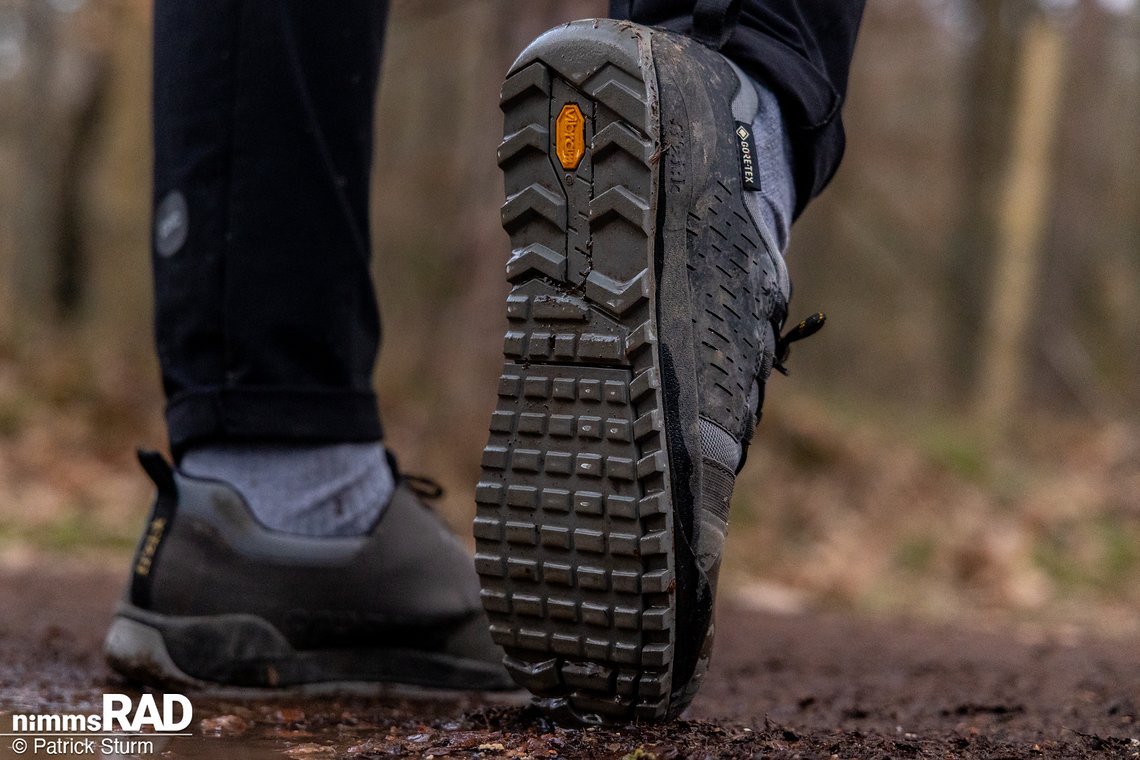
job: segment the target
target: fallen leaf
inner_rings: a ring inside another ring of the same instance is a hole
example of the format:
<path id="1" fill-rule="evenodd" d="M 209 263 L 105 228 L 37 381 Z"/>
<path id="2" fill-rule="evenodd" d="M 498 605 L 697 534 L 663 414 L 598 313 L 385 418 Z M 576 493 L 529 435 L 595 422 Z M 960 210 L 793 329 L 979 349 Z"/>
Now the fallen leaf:
<path id="1" fill-rule="evenodd" d="M 199 726 L 200 730 L 204 734 L 219 736 L 225 735 L 230 736 L 242 734 L 249 729 L 249 723 L 238 715 L 227 714 L 201 720 Z"/>
<path id="2" fill-rule="evenodd" d="M 305 712 L 297 708 L 282 708 L 274 713 L 273 718 L 274 722 L 279 723 L 295 723 L 304 721 L 305 717 Z"/>
<path id="3" fill-rule="evenodd" d="M 294 757 L 304 757 L 322 754 L 334 754 L 336 750 L 330 746 L 320 745 L 313 743 L 308 743 L 295 746 L 285 750 L 285 754 Z"/>

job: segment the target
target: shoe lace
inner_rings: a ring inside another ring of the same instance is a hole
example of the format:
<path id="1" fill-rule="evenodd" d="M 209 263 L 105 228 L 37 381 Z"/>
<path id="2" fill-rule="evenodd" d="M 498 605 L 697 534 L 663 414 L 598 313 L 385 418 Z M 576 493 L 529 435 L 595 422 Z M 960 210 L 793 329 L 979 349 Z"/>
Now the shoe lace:
<path id="1" fill-rule="evenodd" d="M 435 481 L 429 477 L 414 474 L 402 473 L 402 478 L 408 485 L 412 492 L 422 499 L 429 500 L 436 500 L 442 497 L 444 493 L 444 489 Z"/>
<path id="2" fill-rule="evenodd" d="M 815 334 L 823 327 L 826 321 L 826 315 L 822 312 L 816 312 L 800 322 L 777 340 L 774 363 L 773 368 L 786 376 L 789 372 L 785 364 L 790 354 L 790 348 L 791 344 Z"/>

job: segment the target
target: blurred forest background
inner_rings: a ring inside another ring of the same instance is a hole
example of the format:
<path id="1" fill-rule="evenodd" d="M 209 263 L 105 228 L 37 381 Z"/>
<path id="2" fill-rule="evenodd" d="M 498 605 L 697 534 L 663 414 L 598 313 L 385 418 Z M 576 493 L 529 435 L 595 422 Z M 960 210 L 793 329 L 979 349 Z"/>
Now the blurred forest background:
<path id="1" fill-rule="evenodd" d="M 759 436 L 736 494 L 726 573 L 733 593 L 750 604 L 791 611 L 819 604 L 985 622 L 995 619 L 1124 630 L 1140 628 L 1140 9 L 1134 0 L 870 0 L 853 69 L 846 113 L 848 156 L 833 184 L 800 221 L 792 238 L 793 318 L 822 307 L 831 317 L 826 331 L 794 352 L 791 377 L 773 379 Z M 149 198 L 150 3 L 146 0 L 0 0 L 0 562 L 18 563 L 35 551 L 124 560 L 144 520 L 151 488 L 131 460 L 134 446 L 164 447 L 158 374 L 150 343 Z M 449 488 L 442 509 L 465 535 L 500 355 L 507 241 L 497 222 L 503 187 L 493 158 L 501 127 L 496 93 L 512 57 L 537 33 L 558 22 L 605 13 L 602 0 L 394 0 L 377 119 L 374 226 L 385 341 L 377 377 L 390 441 L 407 469 L 434 474 Z"/>

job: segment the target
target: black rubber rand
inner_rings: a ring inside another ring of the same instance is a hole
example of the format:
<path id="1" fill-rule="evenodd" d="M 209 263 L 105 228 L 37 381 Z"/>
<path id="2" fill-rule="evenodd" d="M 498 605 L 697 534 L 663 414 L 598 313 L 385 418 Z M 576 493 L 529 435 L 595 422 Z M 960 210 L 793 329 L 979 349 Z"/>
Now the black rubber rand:
<path id="1" fill-rule="evenodd" d="M 508 195 L 501 216 L 511 241 L 504 364 L 477 491 L 476 562 L 494 640 L 506 649 L 506 666 L 517 682 L 537 695 L 563 701 L 576 715 L 612 721 L 661 719 L 670 714 L 675 616 L 673 526 L 658 356 L 654 254 L 657 232 L 659 131 L 657 89 L 647 34 L 644 39 L 625 26 L 606 21 L 602 27 L 565 27 L 540 38 L 515 65 L 501 90 L 506 134 L 498 153 Z M 559 116 L 569 103 L 584 114 L 584 154 L 575 168 L 566 170 L 555 149 Z M 584 52 L 580 36 L 602 41 Z"/>

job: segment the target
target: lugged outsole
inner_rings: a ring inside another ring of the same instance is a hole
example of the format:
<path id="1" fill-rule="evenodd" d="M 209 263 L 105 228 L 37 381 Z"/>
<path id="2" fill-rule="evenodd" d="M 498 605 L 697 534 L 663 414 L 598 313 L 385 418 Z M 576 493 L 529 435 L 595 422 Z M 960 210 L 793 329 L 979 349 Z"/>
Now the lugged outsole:
<path id="1" fill-rule="evenodd" d="M 502 88 L 505 136 L 498 153 L 507 191 L 501 219 L 511 241 L 504 364 L 477 491 L 476 562 L 493 639 L 506 650 L 505 664 L 518 684 L 590 721 L 661 720 L 673 714 L 674 586 L 673 524 L 658 353 L 654 260 L 658 203 L 660 134 L 657 84 L 646 32 L 623 22 L 587 21 L 561 27 L 540 37 L 517 59 Z M 563 170 L 553 147 L 557 115 L 571 102 L 585 114 L 585 154 L 574 170 Z"/>

